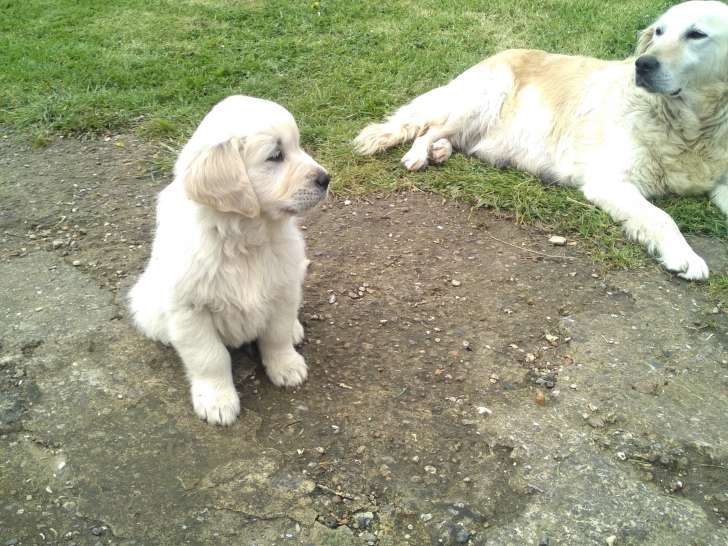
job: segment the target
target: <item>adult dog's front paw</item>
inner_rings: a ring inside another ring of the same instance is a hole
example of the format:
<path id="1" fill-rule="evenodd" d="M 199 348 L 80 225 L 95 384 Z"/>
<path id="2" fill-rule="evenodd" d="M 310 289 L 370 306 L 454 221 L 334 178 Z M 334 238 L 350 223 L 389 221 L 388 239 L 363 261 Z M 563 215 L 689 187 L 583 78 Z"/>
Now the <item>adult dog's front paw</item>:
<path id="1" fill-rule="evenodd" d="M 303 357 L 292 348 L 290 351 L 282 352 L 263 358 L 264 367 L 268 376 L 273 384 L 280 387 L 293 387 L 298 386 L 306 380 L 307 376 L 307 366 Z"/>
<path id="2" fill-rule="evenodd" d="M 240 412 L 240 403 L 238 395 L 232 383 L 204 380 L 194 380 L 191 385 L 191 393 L 194 410 L 199 417 L 211 424 L 227 426 L 235 422 Z"/>
<path id="3" fill-rule="evenodd" d="M 667 252 L 662 256 L 661 260 L 665 268 L 675 273 L 680 277 L 687 280 L 706 280 L 709 276 L 709 269 L 705 261 L 691 249 L 687 248 L 679 251 Z"/>

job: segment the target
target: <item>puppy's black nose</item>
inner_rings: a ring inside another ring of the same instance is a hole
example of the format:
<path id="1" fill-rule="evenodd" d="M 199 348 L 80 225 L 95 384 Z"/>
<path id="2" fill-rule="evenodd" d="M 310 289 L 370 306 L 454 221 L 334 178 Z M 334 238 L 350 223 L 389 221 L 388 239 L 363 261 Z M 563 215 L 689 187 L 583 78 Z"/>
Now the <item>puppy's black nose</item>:
<path id="1" fill-rule="evenodd" d="M 329 185 L 330 181 L 330 175 L 326 172 L 320 172 L 315 179 L 315 184 L 322 189 L 327 189 Z"/>
<path id="2" fill-rule="evenodd" d="M 651 55 L 641 55 L 635 62 L 636 70 L 637 74 L 641 75 L 645 75 L 658 69 L 660 65 L 659 61 L 655 56 Z"/>

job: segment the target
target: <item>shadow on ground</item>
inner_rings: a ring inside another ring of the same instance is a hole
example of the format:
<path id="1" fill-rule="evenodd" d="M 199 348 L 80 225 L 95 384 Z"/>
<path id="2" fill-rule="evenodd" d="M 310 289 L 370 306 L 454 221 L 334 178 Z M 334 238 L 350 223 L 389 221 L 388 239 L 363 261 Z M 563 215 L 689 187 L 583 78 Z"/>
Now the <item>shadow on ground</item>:
<path id="1" fill-rule="evenodd" d="M 334 198 L 304 221 L 312 264 L 301 315 L 307 334 L 301 350 L 310 365 L 310 379 L 301 389 L 279 390 L 268 383 L 252 346 L 234 352 L 235 377 L 244 408 L 240 421 L 228 430 L 206 426 L 193 415 L 181 366 L 173 351 L 142 338 L 129 324 L 122 298 L 148 256 L 154 218 L 154 195 L 167 180 L 151 180 L 139 163 L 152 153 L 130 136 L 99 142 L 59 141 L 44 151 L 29 151 L 9 135 L 0 144 L 0 544 L 236 544 L 279 545 L 574 544 L 728 544 L 728 360 L 726 315 L 697 288 L 653 268 L 602 275 L 578 246 L 550 247 L 547 234 L 426 194 L 378 196 L 348 204 Z M 695 243 L 713 268 L 725 269 L 727 252 L 723 243 L 698 239 Z"/>

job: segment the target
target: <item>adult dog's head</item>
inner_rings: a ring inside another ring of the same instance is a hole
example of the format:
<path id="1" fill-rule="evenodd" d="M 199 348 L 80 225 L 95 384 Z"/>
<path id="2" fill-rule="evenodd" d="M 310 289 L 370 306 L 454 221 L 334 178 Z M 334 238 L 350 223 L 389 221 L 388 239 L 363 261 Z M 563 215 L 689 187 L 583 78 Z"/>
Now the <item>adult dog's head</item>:
<path id="1" fill-rule="evenodd" d="M 718 1 L 688 1 L 672 7 L 653 24 L 642 32 L 637 46 L 635 68 L 637 85 L 652 93 L 673 97 L 701 92 L 705 87 L 720 83 L 728 83 L 728 6 Z"/>
<path id="2" fill-rule="evenodd" d="M 326 194 L 330 179 L 329 174 L 300 147 L 298 128 L 292 115 L 282 106 L 266 100 L 244 96 L 231 96 L 218 103 L 204 119 L 182 151 L 175 166 L 175 175 L 181 180 L 188 198 L 221 212 L 234 213 L 253 218 L 262 215 L 273 217 L 301 213 L 318 203 Z"/>

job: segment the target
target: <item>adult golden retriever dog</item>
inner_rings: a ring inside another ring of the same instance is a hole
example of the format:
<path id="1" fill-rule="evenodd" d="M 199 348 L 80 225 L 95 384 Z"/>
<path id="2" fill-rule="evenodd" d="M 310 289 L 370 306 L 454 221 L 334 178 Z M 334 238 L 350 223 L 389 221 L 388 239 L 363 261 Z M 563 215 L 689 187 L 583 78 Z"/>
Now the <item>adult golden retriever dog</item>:
<path id="1" fill-rule="evenodd" d="M 276 386 L 297 386 L 308 377 L 304 358 L 293 348 L 305 335 L 297 316 L 307 262 L 302 234 L 296 224 L 296 217 L 326 197 L 330 175 L 300 147 L 298 127 L 290 113 L 278 104 L 251 97 L 231 96 L 216 105 L 204 119 L 177 158 L 174 181 L 160 193 L 157 208 L 157 224 L 150 263 L 130 293 L 130 309 L 136 324 L 147 337 L 172 345 L 182 359 L 189 379 L 193 406 L 198 416 L 213 424 L 230 425 L 240 412 L 239 398 L 233 384 L 230 356 L 225 346 L 233 347 L 257 339 L 265 371 Z"/>
<path id="2" fill-rule="evenodd" d="M 709 272 L 705 261 L 693 251 L 670 216 L 647 200 L 665 194 L 708 194 L 722 212 L 728 215 L 728 6 L 718 1 L 690 1 L 672 7 L 640 35 L 635 57 L 620 62 L 551 54 L 533 50 L 509 50 L 492 56 L 441 87 L 424 94 L 399 109 L 383 123 L 368 125 L 354 141 L 356 151 L 368 155 L 415 138 L 413 144 L 401 161 L 409 171 L 445 161 L 455 149 L 499 166 L 513 165 L 547 180 L 580 188 L 586 198 L 621 223 L 627 235 L 658 256 L 664 267 L 686 279 L 707 279 Z"/>

